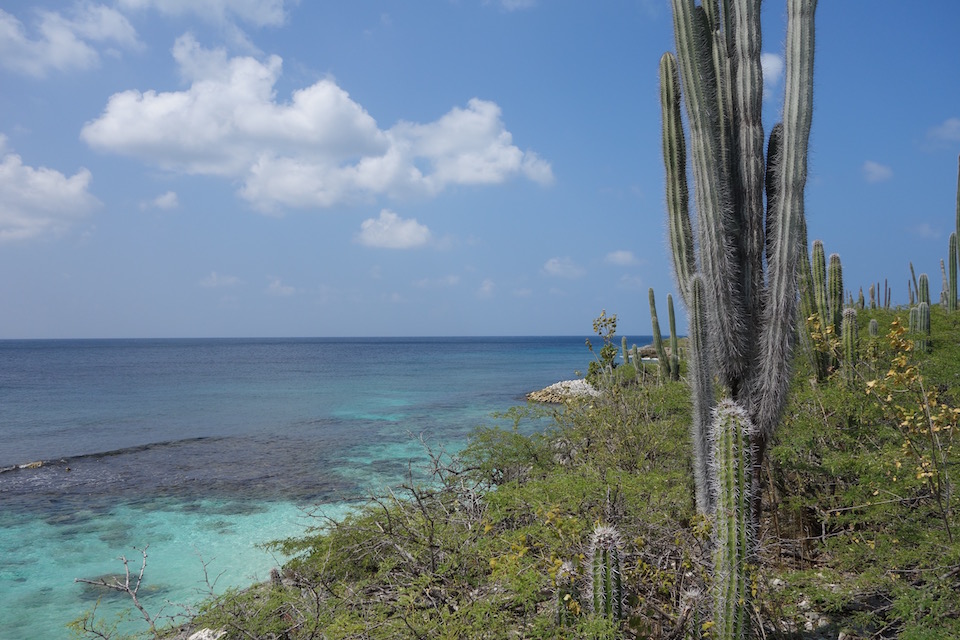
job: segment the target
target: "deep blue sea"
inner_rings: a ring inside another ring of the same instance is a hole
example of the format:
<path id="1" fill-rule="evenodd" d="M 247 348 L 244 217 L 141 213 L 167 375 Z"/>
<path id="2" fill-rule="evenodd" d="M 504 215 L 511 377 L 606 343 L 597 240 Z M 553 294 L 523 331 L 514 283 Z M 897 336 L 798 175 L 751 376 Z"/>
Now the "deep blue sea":
<path id="1" fill-rule="evenodd" d="M 130 604 L 124 599 L 73 581 L 123 572 L 122 554 L 139 570 L 141 548 L 148 545 L 148 563 L 141 595 L 150 613 L 181 614 L 204 596 L 204 565 L 218 592 L 265 578 L 282 561 L 257 545 L 297 534 L 320 523 L 312 514 L 318 510 L 335 517 L 369 493 L 398 482 L 411 464 L 425 460 L 420 435 L 431 445 L 456 451 L 474 427 L 499 423 L 491 414 L 525 402 L 523 394 L 586 371 L 591 356 L 582 337 L 524 337 L 520 338 L 34 340 L 0 341 L 0 638 L 69 638 L 65 624 L 100 602 L 97 615 L 108 621 Z M 40 460 L 39 468 L 16 468 Z M 650 339 L 642 335 L 631 342 L 646 344 Z M 134 621 L 122 629 L 140 629 Z"/>

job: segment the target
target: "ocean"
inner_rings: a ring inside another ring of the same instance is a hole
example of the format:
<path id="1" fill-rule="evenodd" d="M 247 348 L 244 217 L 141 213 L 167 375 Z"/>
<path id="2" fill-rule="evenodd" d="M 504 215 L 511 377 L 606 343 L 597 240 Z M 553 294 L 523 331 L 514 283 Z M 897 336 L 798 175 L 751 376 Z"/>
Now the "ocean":
<path id="1" fill-rule="evenodd" d="M 128 599 L 73 580 L 123 574 L 122 554 L 136 575 L 146 546 L 148 559 L 140 596 L 148 612 L 163 621 L 189 612 L 208 592 L 208 581 L 217 593 L 263 579 L 284 560 L 261 548 L 264 542 L 298 535 L 321 522 L 317 515 L 338 517 L 366 495 L 400 481 L 409 468 L 426 460 L 422 442 L 456 452 L 476 426 L 502 424 L 493 414 L 525 402 L 524 394 L 586 371 L 591 356 L 582 337 L 489 338 L 38 340 L 0 341 L 0 639 L 72 637 L 65 624 L 97 605 L 97 618 L 108 622 L 130 608 Z M 121 623 L 122 632 L 144 629 L 143 621 L 132 618 Z M 640 336 L 630 343 L 647 344 L 650 337 Z"/>

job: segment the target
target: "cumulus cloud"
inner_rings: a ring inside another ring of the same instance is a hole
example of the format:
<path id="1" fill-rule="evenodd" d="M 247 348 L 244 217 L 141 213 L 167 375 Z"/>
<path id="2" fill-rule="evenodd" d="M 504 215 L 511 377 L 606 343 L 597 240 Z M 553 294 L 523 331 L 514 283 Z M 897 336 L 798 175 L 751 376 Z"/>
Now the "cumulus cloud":
<path id="1" fill-rule="evenodd" d="M 626 250 L 617 250 L 607 254 L 605 258 L 605 263 L 621 266 L 629 266 L 637 264 L 637 260 L 633 252 Z"/>
<path id="2" fill-rule="evenodd" d="M 944 142 L 951 143 L 960 142 L 960 118 L 950 118 L 928 131 L 928 138 L 936 142 Z"/>
<path id="3" fill-rule="evenodd" d="M 177 193 L 173 191 L 167 191 L 167 192 L 149 201 L 142 204 L 141 208 L 155 208 L 165 210 L 170 210 L 179 207 L 179 202 Z"/>
<path id="4" fill-rule="evenodd" d="M 84 126 L 80 136 L 93 148 L 138 158 L 170 171 L 221 177 L 241 182 L 240 195 L 267 213 L 279 207 L 324 208 L 350 202 L 366 202 L 378 197 L 433 196 L 452 185 L 498 184 L 519 175 L 545 185 L 553 180 L 551 165 L 533 152 L 519 150 L 501 119 L 501 110 L 495 103 L 475 98 L 431 123 L 402 122 L 382 130 L 371 115 L 330 78 L 294 92 L 289 102 L 278 102 L 274 88 L 283 67 L 281 58 L 228 57 L 223 49 L 203 49 L 190 34 L 178 38 L 172 51 L 184 79 L 192 84 L 184 91 L 165 92 L 128 90 L 111 96 L 102 115 Z"/>
<path id="5" fill-rule="evenodd" d="M 893 172 L 890 167 L 873 161 L 865 161 L 862 167 L 863 176 L 866 181 L 870 183 L 877 183 L 889 180 L 893 177 Z"/>
<path id="6" fill-rule="evenodd" d="M 210 22 L 222 24 L 236 20 L 258 27 L 282 25 L 286 21 L 285 0 L 119 0 L 117 5 L 127 10 L 141 10 L 152 9 L 169 16 L 194 16 Z"/>
<path id="7" fill-rule="evenodd" d="M 561 258 L 555 257 L 548 260 L 543 267 L 543 272 L 547 275 L 555 277 L 568 278 L 577 278 L 584 275 L 584 270 L 575 263 L 568 257 Z"/>
<path id="8" fill-rule="evenodd" d="M 368 219 L 362 222 L 360 231 L 356 238 L 359 243 L 369 247 L 397 249 L 411 249 L 421 247 L 429 243 L 432 237 L 430 230 L 415 219 L 403 219 L 395 213 L 384 208 L 377 219 Z"/>
<path id="9" fill-rule="evenodd" d="M 205 288 L 217 288 L 232 287 L 241 284 L 241 281 L 238 277 L 218 274 L 216 271 L 212 271 L 209 275 L 200 280 L 199 285 Z"/>
<path id="10" fill-rule="evenodd" d="M 36 168 L 23 164 L 21 156 L 7 152 L 0 161 L 0 241 L 22 240 L 63 231 L 96 208 L 100 203 L 88 190 L 92 177 L 88 169 L 82 168 L 70 178 L 55 170 L 44 167 Z M 5 139 L 0 135 L 0 153 L 4 153 Z"/>
<path id="11" fill-rule="evenodd" d="M 771 98 L 782 77 L 784 69 L 784 60 L 782 56 L 778 54 L 768 53 L 761 53 L 761 63 L 763 82 L 763 99 L 767 100 Z"/>
<path id="12" fill-rule="evenodd" d="M 68 15 L 53 11 L 37 10 L 35 31 L 33 35 L 17 17 L 0 9 L 0 65 L 15 72 L 36 77 L 44 77 L 50 70 L 63 71 L 89 69 L 98 66 L 101 52 L 95 46 L 114 45 L 134 50 L 141 46 L 135 30 L 126 18 L 116 10 L 107 6 L 89 3 L 78 3 Z"/>

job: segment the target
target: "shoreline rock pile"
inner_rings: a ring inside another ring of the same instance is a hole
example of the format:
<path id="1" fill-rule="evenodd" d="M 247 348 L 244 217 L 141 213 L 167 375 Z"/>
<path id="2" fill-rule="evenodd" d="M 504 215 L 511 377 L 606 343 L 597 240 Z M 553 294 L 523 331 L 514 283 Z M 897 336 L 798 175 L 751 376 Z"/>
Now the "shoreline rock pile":
<path id="1" fill-rule="evenodd" d="M 526 398 L 531 401 L 544 403 L 561 404 L 573 398 L 588 397 L 595 397 L 600 395 L 600 392 L 587 382 L 581 379 L 557 382 L 539 391 L 535 391 L 527 394 Z"/>

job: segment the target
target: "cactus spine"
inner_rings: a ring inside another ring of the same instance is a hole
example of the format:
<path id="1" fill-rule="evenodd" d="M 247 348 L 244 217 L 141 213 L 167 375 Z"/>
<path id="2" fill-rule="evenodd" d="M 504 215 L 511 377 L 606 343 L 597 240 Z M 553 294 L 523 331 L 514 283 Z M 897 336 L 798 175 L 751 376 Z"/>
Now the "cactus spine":
<path id="1" fill-rule="evenodd" d="M 725 399 L 717 405 L 712 429 L 714 474 L 712 484 L 716 503 L 713 548 L 714 576 L 713 586 L 714 620 L 717 638 L 744 638 L 747 634 L 751 593 L 748 571 L 753 552 L 753 525 L 749 515 L 754 493 L 752 447 L 753 426 L 746 412 L 734 402 Z"/>
<path id="2" fill-rule="evenodd" d="M 591 601 L 594 614 L 605 617 L 614 622 L 623 620 L 624 597 L 623 590 L 623 545 L 619 533 L 611 526 L 601 525 L 594 530 L 589 543 L 588 566 L 591 594 Z"/>
<path id="3" fill-rule="evenodd" d="M 843 347 L 843 366 L 844 376 L 848 384 L 852 385 L 855 381 L 856 367 L 858 359 L 858 344 L 857 310 L 849 306 L 843 313 L 841 334 Z"/>

